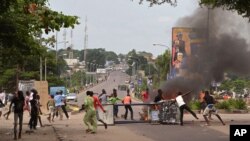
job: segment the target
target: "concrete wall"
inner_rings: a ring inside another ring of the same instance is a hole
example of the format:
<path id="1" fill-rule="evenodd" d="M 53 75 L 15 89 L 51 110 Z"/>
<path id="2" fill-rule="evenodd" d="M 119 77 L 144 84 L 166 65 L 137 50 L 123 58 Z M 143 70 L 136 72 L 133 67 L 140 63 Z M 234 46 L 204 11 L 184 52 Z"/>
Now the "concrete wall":
<path id="1" fill-rule="evenodd" d="M 48 82 L 46 81 L 34 81 L 34 88 L 38 91 L 38 95 L 40 95 L 40 102 L 42 106 L 41 108 L 42 112 L 48 111 L 47 110 L 47 102 L 49 98 L 48 89 Z"/>

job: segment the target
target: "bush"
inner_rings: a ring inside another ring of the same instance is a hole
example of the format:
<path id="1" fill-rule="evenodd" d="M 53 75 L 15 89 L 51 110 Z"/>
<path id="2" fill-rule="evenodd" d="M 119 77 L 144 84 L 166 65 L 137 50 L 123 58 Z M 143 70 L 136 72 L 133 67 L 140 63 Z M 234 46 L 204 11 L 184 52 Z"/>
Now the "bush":
<path id="1" fill-rule="evenodd" d="M 224 101 L 220 102 L 215 105 L 217 109 L 223 109 L 231 111 L 236 109 L 240 110 L 244 110 L 247 109 L 247 105 L 245 101 L 242 99 L 231 99 Z"/>
<path id="2" fill-rule="evenodd" d="M 193 110 L 200 110 L 201 108 L 201 103 L 197 100 L 192 100 L 191 102 L 190 100 L 189 107 Z"/>
<path id="3" fill-rule="evenodd" d="M 234 105 L 235 103 L 234 108 L 237 109 L 246 110 L 247 109 L 247 105 L 245 101 L 242 99 L 236 99 Z"/>
<path id="4" fill-rule="evenodd" d="M 218 103 L 214 106 L 218 109 L 222 109 L 230 111 L 232 110 L 232 107 L 228 101 L 223 101 Z"/>

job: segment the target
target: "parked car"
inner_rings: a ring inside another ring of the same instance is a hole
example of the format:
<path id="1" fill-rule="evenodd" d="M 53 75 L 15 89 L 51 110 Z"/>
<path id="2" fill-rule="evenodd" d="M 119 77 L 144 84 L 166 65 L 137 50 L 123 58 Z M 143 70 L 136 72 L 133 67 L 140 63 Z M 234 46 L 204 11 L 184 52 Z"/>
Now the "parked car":
<path id="1" fill-rule="evenodd" d="M 69 101 L 73 101 L 77 102 L 77 94 L 75 93 L 70 93 L 66 96 L 66 100 Z"/>

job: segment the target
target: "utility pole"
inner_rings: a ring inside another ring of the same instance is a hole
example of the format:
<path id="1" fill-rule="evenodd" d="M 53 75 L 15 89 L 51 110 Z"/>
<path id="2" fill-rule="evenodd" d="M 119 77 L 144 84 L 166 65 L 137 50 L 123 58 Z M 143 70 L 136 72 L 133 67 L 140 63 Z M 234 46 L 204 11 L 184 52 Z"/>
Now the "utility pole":
<path id="1" fill-rule="evenodd" d="M 69 59 L 73 59 L 73 30 L 71 28 L 71 43 L 69 51 Z"/>
<path id="2" fill-rule="evenodd" d="M 85 24 L 85 31 L 84 44 L 84 58 L 83 62 L 84 60 L 85 70 L 86 68 L 86 63 L 87 59 L 86 61 L 87 55 L 87 46 L 88 40 L 87 27 L 87 17 L 86 15 Z"/>

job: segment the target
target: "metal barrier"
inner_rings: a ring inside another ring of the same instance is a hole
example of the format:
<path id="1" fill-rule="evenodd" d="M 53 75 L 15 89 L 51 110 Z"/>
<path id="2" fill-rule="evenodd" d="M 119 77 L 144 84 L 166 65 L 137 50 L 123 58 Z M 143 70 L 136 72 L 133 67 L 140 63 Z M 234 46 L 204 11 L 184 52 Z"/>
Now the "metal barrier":
<path id="1" fill-rule="evenodd" d="M 114 108 L 112 104 L 105 104 L 103 105 L 105 110 L 108 112 L 104 113 L 100 111 L 99 113 L 99 117 L 109 124 L 113 124 L 132 123 L 137 123 L 142 122 L 153 123 L 172 124 L 178 124 L 179 122 L 179 109 L 176 103 L 172 103 L 172 101 L 163 101 L 165 102 L 155 103 L 135 103 L 129 104 L 133 107 L 138 106 L 143 106 L 145 111 L 147 115 L 147 119 L 141 120 L 137 119 L 133 120 L 123 120 L 123 118 L 115 119 L 114 118 L 113 112 Z M 124 106 L 127 104 L 114 104 L 117 106 L 122 107 L 120 106 Z M 135 111 L 134 109 L 134 113 L 135 115 Z"/>

